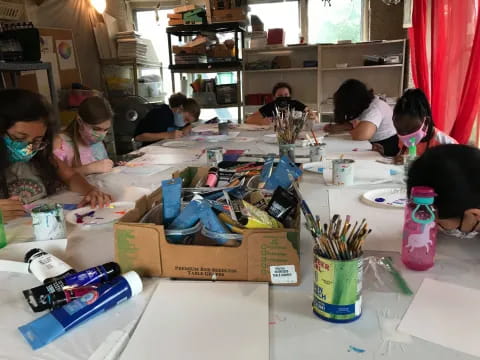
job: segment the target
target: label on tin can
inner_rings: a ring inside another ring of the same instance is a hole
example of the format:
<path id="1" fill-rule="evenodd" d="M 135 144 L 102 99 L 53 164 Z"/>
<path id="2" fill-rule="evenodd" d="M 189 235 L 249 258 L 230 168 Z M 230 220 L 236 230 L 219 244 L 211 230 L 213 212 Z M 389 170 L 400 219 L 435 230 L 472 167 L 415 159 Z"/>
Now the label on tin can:
<path id="1" fill-rule="evenodd" d="M 281 266 L 270 266 L 271 282 L 273 284 L 282 284 L 297 283 L 297 274 L 295 270 L 295 265 L 283 265 Z"/>
<path id="2" fill-rule="evenodd" d="M 315 256 L 314 265 L 314 291 L 313 310 L 324 319 L 336 322 L 343 322 L 352 321 L 359 317 L 361 313 L 361 308 L 362 296 L 361 298 L 363 265 L 362 267 L 362 258 L 347 261 L 330 260 Z"/>
<path id="3" fill-rule="evenodd" d="M 216 147 L 212 148 L 208 148 L 207 151 L 207 164 L 210 166 L 216 166 L 221 162 L 223 161 L 223 148 L 221 147 Z"/>

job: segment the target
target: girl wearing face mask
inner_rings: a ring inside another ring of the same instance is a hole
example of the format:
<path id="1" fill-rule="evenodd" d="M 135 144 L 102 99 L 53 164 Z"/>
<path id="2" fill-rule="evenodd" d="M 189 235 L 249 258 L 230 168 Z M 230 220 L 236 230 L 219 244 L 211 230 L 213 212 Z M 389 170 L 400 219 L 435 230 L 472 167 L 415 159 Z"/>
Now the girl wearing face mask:
<path id="1" fill-rule="evenodd" d="M 57 158 L 61 160 L 81 174 L 85 175 L 110 172 L 113 167 L 113 163 L 108 157 L 103 141 L 107 133 L 111 126 L 113 116 L 113 112 L 110 105 L 107 100 L 101 97 L 91 97 L 86 99 L 81 103 L 78 111 L 78 115 L 69 125 L 62 134 L 56 138 L 54 146 L 54 152 Z"/>
<path id="2" fill-rule="evenodd" d="M 397 102 L 393 114 L 393 121 L 399 137 L 399 141 L 400 152 L 396 158 L 397 163 L 403 163 L 403 157 L 408 151 L 408 147 L 415 143 L 417 150 L 417 156 L 420 156 L 429 148 L 443 144 L 457 144 L 457 141 L 435 127 L 432 117 L 431 109 L 428 101 L 422 90 L 418 89 L 408 89 Z"/>
<path id="3" fill-rule="evenodd" d="M 89 183 L 79 174 L 54 157 L 52 144 L 56 133 L 57 121 L 53 117 L 51 107 L 41 95 L 21 89 L 0 90 L 0 209 L 7 221 L 24 215 L 23 205 L 35 201 L 52 194 L 60 187 L 62 182 L 69 186 L 70 190 L 86 196 L 79 206 L 89 204 L 93 206 L 108 204 L 111 200 L 110 196 L 101 192 Z"/>
<path id="4" fill-rule="evenodd" d="M 437 222 L 439 230 L 448 235 L 460 238 L 472 238 L 480 234 L 480 150 L 469 146 L 452 144 L 448 145 L 440 145 L 429 149 L 410 166 L 407 183 L 409 194 L 412 187 L 417 186 L 427 186 L 432 187 L 437 195 L 435 199 L 435 205 L 438 211 Z"/>

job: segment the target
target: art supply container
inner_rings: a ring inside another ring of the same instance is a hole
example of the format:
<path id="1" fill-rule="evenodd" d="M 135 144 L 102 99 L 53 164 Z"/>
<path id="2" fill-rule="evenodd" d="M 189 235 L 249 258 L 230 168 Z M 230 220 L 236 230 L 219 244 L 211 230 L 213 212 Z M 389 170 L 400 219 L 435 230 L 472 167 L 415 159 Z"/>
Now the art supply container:
<path id="1" fill-rule="evenodd" d="M 286 156 L 294 163 L 295 163 L 295 149 L 296 145 L 294 144 L 283 144 L 279 143 L 279 156 L 280 158 L 285 155 Z"/>
<path id="2" fill-rule="evenodd" d="M 228 135 L 229 133 L 229 123 L 227 122 L 219 122 L 218 125 L 218 134 L 221 135 Z"/>
<path id="3" fill-rule="evenodd" d="M 221 147 L 212 147 L 207 149 L 207 165 L 213 167 L 217 167 L 219 163 L 223 161 L 223 148 Z"/>
<path id="4" fill-rule="evenodd" d="M 63 208 L 62 204 L 46 204 L 33 208 L 31 214 L 34 233 L 36 240 L 46 240 L 63 239 L 67 237 L 66 225 Z"/>
<path id="5" fill-rule="evenodd" d="M 209 230 L 204 227 L 202 227 L 201 233 L 206 237 L 214 240 L 216 243 L 221 244 L 228 245 L 226 244 L 233 246 L 240 243 L 243 239 L 243 235 L 242 234 L 232 233 L 221 233 L 213 232 Z"/>
<path id="6" fill-rule="evenodd" d="M 413 270 L 423 271 L 431 268 L 434 264 L 434 260 L 436 247 L 437 229 L 435 219 L 435 209 L 433 205 L 435 194 L 433 188 L 427 187 L 413 187 L 411 191 L 411 196 L 405 208 L 405 219 L 403 233 L 403 237 L 401 258 L 403 263 L 409 268 Z"/>
<path id="7" fill-rule="evenodd" d="M 338 323 L 345 323 L 354 321 L 361 317 L 362 291 L 363 260 L 362 256 L 351 260 L 330 260 L 314 254 L 314 285 L 313 312 L 319 317 L 327 321 Z"/>
<path id="8" fill-rule="evenodd" d="M 310 162 L 317 162 L 321 161 L 325 159 L 325 150 L 326 144 L 315 144 L 309 146 L 309 150 Z"/>
<path id="9" fill-rule="evenodd" d="M 0 209 L 0 248 L 2 248 L 6 246 L 7 245 L 7 241 L 6 234 L 4 226 L 3 215 Z"/>
<path id="10" fill-rule="evenodd" d="M 200 222 L 197 222 L 193 227 L 185 229 L 164 229 L 166 236 L 168 242 L 176 244 L 187 244 L 192 242 L 196 234 L 201 231 L 202 226 Z"/>
<path id="11" fill-rule="evenodd" d="M 354 184 L 354 160 L 348 159 L 336 159 L 332 161 L 333 170 L 332 168 L 332 181 L 334 185 L 345 186 L 349 186 Z"/>

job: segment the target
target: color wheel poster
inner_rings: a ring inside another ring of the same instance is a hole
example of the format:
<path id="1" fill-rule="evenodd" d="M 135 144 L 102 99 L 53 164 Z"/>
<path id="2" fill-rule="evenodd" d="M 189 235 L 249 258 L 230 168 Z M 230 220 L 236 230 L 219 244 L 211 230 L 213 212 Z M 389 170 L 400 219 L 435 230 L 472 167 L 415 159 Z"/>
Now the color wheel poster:
<path id="1" fill-rule="evenodd" d="M 56 46 L 60 70 L 64 70 L 75 69 L 76 67 L 75 57 L 73 44 L 72 40 L 56 40 Z"/>

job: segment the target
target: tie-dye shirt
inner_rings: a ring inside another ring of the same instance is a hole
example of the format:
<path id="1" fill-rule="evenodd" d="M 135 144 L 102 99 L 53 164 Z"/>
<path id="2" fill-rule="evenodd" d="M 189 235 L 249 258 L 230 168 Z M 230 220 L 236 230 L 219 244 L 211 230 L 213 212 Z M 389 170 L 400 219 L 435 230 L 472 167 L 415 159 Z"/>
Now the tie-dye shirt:
<path id="1" fill-rule="evenodd" d="M 89 146 L 81 144 L 78 144 L 78 148 L 80 157 L 81 164 L 86 165 L 96 161 L 107 159 L 108 155 L 103 142 L 99 142 Z M 66 163 L 68 166 L 72 167 L 73 163 L 74 155 L 74 147 L 73 143 L 71 139 L 68 135 L 62 134 L 60 136 L 61 142 L 60 147 L 56 148 L 54 151 L 55 156 L 59 159 Z"/>

